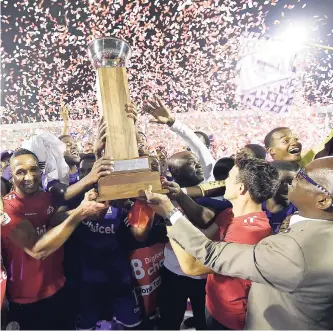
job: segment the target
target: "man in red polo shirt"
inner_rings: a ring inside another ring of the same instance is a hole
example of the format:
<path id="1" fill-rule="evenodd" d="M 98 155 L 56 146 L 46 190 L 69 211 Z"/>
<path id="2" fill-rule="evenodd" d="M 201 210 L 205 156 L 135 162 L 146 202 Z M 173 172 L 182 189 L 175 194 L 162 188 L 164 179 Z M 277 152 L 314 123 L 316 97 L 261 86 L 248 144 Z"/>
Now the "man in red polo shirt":
<path id="1" fill-rule="evenodd" d="M 68 323 L 66 304 L 65 278 L 63 274 L 63 253 L 61 247 L 75 229 L 86 217 L 95 215 L 107 208 L 106 204 L 101 204 L 94 201 L 89 201 L 88 195 L 81 205 L 70 214 L 64 221 L 60 222 L 60 214 L 55 213 L 55 205 L 49 192 L 40 191 L 41 175 L 37 157 L 29 150 L 19 149 L 12 157 L 10 163 L 13 179 L 14 190 L 4 197 L 4 215 L 1 225 L 2 251 L 5 266 L 8 273 L 7 286 L 7 296 L 9 303 L 9 320 L 13 327 L 23 329 L 66 329 L 74 327 Z"/>
<path id="2" fill-rule="evenodd" d="M 187 197 L 177 188 L 177 193 L 175 197 L 175 183 L 165 183 L 190 220 L 194 217 L 196 225 L 201 217 L 204 223 L 215 222 L 203 231 L 206 235 L 222 241 L 254 245 L 272 233 L 268 218 L 261 208 L 262 202 L 272 197 L 279 185 L 279 177 L 278 170 L 271 164 L 261 159 L 247 159 L 241 156 L 236 159 L 235 164 L 225 182 L 226 189 L 224 197 L 232 203 L 233 207 L 222 212 L 215 218 L 215 213 L 207 208 L 197 205 L 194 201 Z M 247 298 L 251 285 L 250 281 L 237 278 L 214 274 L 212 270 L 204 266 L 193 257 L 184 251 L 174 240 L 170 240 L 184 273 L 191 275 L 197 275 L 208 274 L 206 289 L 206 315 L 207 329 L 217 330 L 244 329 L 247 307 Z M 153 194 L 148 191 L 147 195 L 149 206 L 163 217 L 170 219 L 171 223 L 183 215 L 177 216 L 177 212 L 169 199 L 159 194 Z M 173 230 L 169 227 L 168 232 Z"/>
<path id="3" fill-rule="evenodd" d="M 251 282 L 247 280 L 215 274 L 209 274 L 206 287 L 206 319 L 210 329 L 221 329 L 221 325 L 228 329 L 238 330 L 244 328 L 246 314 L 247 300 L 247 296 L 250 290 Z M 261 211 L 250 212 L 242 216 L 234 217 L 232 209 L 228 209 L 219 214 L 215 222 L 219 227 L 218 235 L 216 239 L 222 241 L 246 244 L 255 244 L 264 238 L 272 234 L 270 224 L 265 212 Z"/>

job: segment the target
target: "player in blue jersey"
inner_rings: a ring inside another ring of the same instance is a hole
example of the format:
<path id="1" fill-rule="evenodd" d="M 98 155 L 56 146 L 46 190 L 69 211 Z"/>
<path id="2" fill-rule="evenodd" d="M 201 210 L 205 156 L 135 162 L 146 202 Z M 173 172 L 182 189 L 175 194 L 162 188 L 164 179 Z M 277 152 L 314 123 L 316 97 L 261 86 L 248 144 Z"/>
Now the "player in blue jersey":
<path id="1" fill-rule="evenodd" d="M 298 169 L 297 165 L 289 162 L 283 161 L 273 161 L 272 164 L 278 169 L 279 173 L 279 178 L 280 184 L 278 190 L 272 198 L 266 201 L 262 204 L 262 208 L 266 213 L 270 223 L 273 233 L 279 233 L 282 222 L 289 216 L 293 214 L 297 211 L 296 207 L 288 200 L 288 185 L 290 185 L 292 181 L 295 176 Z"/>
<path id="2" fill-rule="evenodd" d="M 65 160 L 69 167 L 69 185 L 71 185 L 79 181 L 78 165 L 80 161 L 80 157 L 78 147 L 74 139 L 69 135 L 63 135 L 58 138 L 66 145 L 66 151 L 65 149 L 64 156 Z"/>
<path id="3" fill-rule="evenodd" d="M 81 329 L 94 329 L 98 321 L 115 319 L 126 328 L 137 328 L 141 322 L 141 313 L 134 288 L 133 277 L 128 258 L 127 248 L 132 246 L 132 241 L 136 239 L 143 240 L 146 236 L 147 229 L 131 228 L 126 221 L 129 210 L 127 200 L 110 201 L 110 207 L 98 216 L 98 220 L 87 220 L 78 227 L 74 235 L 78 254 L 77 258 L 80 264 L 80 291 L 79 316 L 77 326 Z M 95 162 L 94 155 L 89 154 L 80 162 L 80 176 L 83 178 L 89 174 Z M 92 196 L 92 200 L 97 197 Z"/>
<path id="4" fill-rule="evenodd" d="M 69 210 L 75 209 L 79 205 L 83 198 L 84 193 L 93 187 L 101 177 L 111 174 L 113 164 L 110 158 L 102 156 L 105 147 L 106 135 L 106 125 L 101 117 L 98 129 L 95 145 L 95 152 L 99 160 L 95 162 L 95 154 L 85 154 L 81 155 L 81 160 L 77 158 L 78 154 L 77 146 L 73 139 L 66 136 L 59 137 L 66 145 L 66 151 L 64 155 L 66 162 L 71 167 L 69 186 L 64 185 L 59 182 L 52 183 L 51 187 L 49 187 L 50 191 L 61 200 L 64 200 L 64 209 Z M 79 299 L 81 272 L 81 263 L 78 259 L 81 253 L 80 247 L 77 247 L 77 234 L 75 231 L 65 244 L 64 265 L 64 271 L 67 281 L 67 286 L 71 295 L 69 299 L 73 317 L 78 313 L 79 307 L 80 297 Z M 137 112 L 135 105 L 131 104 L 125 107 L 129 118 L 136 120 Z M 81 167 L 81 173 L 78 171 L 80 162 L 87 165 L 88 167 Z M 89 169 L 85 172 L 84 168 Z"/>

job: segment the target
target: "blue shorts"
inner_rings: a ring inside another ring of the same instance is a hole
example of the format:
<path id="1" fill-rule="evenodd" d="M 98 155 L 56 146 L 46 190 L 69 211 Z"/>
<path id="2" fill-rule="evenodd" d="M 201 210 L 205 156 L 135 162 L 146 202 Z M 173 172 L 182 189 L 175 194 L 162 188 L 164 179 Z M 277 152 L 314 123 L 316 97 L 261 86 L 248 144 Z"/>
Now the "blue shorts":
<path id="1" fill-rule="evenodd" d="M 84 283 L 81 283 L 81 290 L 77 326 L 81 329 L 90 329 L 94 328 L 97 322 L 103 320 L 111 321 L 114 319 L 119 323 L 123 325 L 127 328 L 134 328 L 141 324 L 141 311 L 134 287 L 117 289 L 116 285 L 111 286 L 108 284 L 98 284 Z"/>

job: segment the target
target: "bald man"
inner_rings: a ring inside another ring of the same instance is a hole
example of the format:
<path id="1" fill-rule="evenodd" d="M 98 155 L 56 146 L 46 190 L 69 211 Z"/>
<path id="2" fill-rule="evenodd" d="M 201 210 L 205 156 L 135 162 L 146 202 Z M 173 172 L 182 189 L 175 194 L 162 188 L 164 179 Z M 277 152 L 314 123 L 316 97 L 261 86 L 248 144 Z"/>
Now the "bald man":
<path id="1" fill-rule="evenodd" d="M 202 264 L 216 273 L 228 276 L 252 280 L 252 285 L 248 300 L 248 309 L 245 329 L 333 329 L 333 260 L 332 256 L 333 246 L 333 157 L 326 157 L 312 162 L 305 167 L 300 169 L 289 188 L 289 200 L 297 207 L 299 214 L 292 217 L 291 226 L 284 232 L 264 239 L 256 245 L 247 245 L 225 242 L 214 242 L 210 240 L 199 230 L 192 225 L 179 211 L 174 209 L 173 205 L 167 197 L 147 191 L 146 194 L 151 207 L 162 216 L 170 220 L 172 226 L 168 229 L 169 237 L 177 242 L 183 249 L 196 258 Z"/>
<path id="2" fill-rule="evenodd" d="M 188 187 L 197 185 L 204 181 L 204 172 L 202 167 L 199 162 L 197 157 L 192 153 L 188 151 L 179 152 L 174 154 L 168 161 L 168 166 L 171 173 L 175 181 L 182 187 Z"/>
<path id="3" fill-rule="evenodd" d="M 161 270 L 161 283 L 159 307 L 160 307 L 161 323 L 160 328 L 167 330 L 179 330 L 184 317 L 187 305 L 187 299 L 190 298 L 194 318 L 195 328 L 201 330 L 206 329 L 205 312 L 205 293 L 206 277 L 196 276 L 191 277 L 184 274 L 181 268 L 169 242 L 165 247 L 164 254 L 165 258 L 164 265 Z M 204 181 L 204 172 L 196 156 L 192 153 L 188 151 L 184 151 L 175 154 L 169 158 L 168 165 L 170 172 L 174 180 L 182 187 L 188 187 L 197 185 Z"/>

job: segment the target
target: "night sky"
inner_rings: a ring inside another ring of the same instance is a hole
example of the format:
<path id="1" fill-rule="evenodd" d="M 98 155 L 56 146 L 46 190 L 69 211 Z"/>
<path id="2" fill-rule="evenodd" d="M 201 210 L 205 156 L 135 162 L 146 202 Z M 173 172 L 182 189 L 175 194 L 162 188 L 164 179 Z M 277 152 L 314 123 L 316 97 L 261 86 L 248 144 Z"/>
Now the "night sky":
<path id="1" fill-rule="evenodd" d="M 59 0 L 19 1 L 2 1 L 1 87 L 2 123 L 46 121 L 58 120 L 59 105 L 62 101 L 68 103 L 72 119 L 97 116 L 97 108 L 94 88 L 95 74 L 86 53 L 88 43 L 96 37 L 115 36 L 127 40 L 134 50 L 128 72 L 132 99 L 140 106 L 145 98 L 158 94 L 179 112 L 219 110 L 224 111 L 236 107 L 234 80 L 239 48 L 238 37 L 247 29 L 251 31 L 264 31 L 273 36 L 287 27 L 289 23 L 305 25 L 309 30 L 309 39 L 314 42 L 333 46 L 333 0 L 318 0 L 216 1 L 95 1 L 63 1 Z M 326 105 L 332 95 L 333 85 L 333 52 L 314 50 L 303 51 L 309 59 L 304 81 L 304 102 L 318 102 Z"/>

